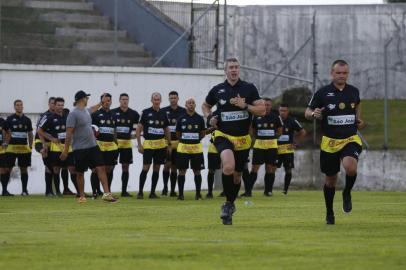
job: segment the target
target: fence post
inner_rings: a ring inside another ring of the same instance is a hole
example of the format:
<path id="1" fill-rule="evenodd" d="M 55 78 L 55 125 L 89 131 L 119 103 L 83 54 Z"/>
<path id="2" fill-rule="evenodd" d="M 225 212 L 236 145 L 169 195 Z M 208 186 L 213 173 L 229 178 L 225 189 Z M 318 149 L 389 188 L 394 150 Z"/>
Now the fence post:
<path id="1" fill-rule="evenodd" d="M 227 46 L 227 0 L 224 0 L 224 20 L 223 24 L 224 32 L 224 62 L 227 58 L 228 51 Z"/>
<path id="2" fill-rule="evenodd" d="M 393 40 L 392 36 L 384 45 L 384 89 L 385 93 L 384 100 L 384 143 L 383 147 L 386 151 L 388 148 L 388 47 Z"/>

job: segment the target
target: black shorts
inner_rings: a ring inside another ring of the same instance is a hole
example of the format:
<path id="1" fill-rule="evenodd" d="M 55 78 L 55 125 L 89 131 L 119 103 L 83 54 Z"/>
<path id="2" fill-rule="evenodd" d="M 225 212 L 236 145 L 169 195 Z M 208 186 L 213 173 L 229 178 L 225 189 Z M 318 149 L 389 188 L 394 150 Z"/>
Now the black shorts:
<path id="1" fill-rule="evenodd" d="M 235 171 L 238 172 L 242 172 L 248 160 L 249 156 L 249 149 L 245 150 L 241 150 L 235 152 L 233 143 L 228 140 L 227 138 L 219 136 L 220 137 L 216 137 L 213 143 L 215 146 L 219 154 L 220 152 L 220 155 L 222 151 L 228 149 L 232 150 L 234 154 L 235 164 Z"/>
<path id="2" fill-rule="evenodd" d="M 119 157 L 119 163 L 122 164 L 132 164 L 133 162 L 133 149 L 131 148 L 121 148 L 123 149 L 118 149 Z"/>
<path id="3" fill-rule="evenodd" d="M 143 164 L 146 165 L 154 163 L 152 164 L 165 164 L 167 153 L 167 148 L 165 147 L 166 148 L 156 149 L 144 149 L 143 158 Z"/>
<path id="4" fill-rule="evenodd" d="M 55 167 L 65 168 L 67 167 L 74 166 L 74 161 L 73 152 L 69 153 L 68 154 L 67 158 L 63 161 L 59 159 L 61 152 L 49 152 L 48 157 L 50 161 L 50 165 L 52 168 Z"/>
<path id="5" fill-rule="evenodd" d="M 218 153 L 208 153 L 207 157 L 208 161 L 208 169 L 211 170 L 215 170 L 220 169 L 221 165 L 221 161 L 220 156 Z"/>
<path id="6" fill-rule="evenodd" d="M 74 150 L 73 153 L 74 162 L 76 171 L 79 172 L 84 172 L 88 170 L 88 168 L 93 169 L 97 167 L 104 166 L 104 164 L 102 154 L 98 146 L 97 146 L 89 148 Z"/>
<path id="7" fill-rule="evenodd" d="M 174 150 L 173 148 L 170 154 L 167 154 L 166 161 L 166 162 L 170 162 L 174 165 L 178 164 L 177 163 L 177 149 L 175 148 Z"/>
<path id="8" fill-rule="evenodd" d="M 270 165 L 276 165 L 277 160 L 278 156 L 277 148 L 265 149 L 263 149 L 253 148 L 253 159 L 252 164 L 255 165 L 261 165 L 265 163 L 265 164 Z"/>
<path id="9" fill-rule="evenodd" d="M 8 167 L 6 165 L 6 154 L 4 153 L 2 154 L 0 154 L 0 168 L 4 168 Z"/>
<path id="10" fill-rule="evenodd" d="M 118 154 L 119 154 L 118 150 L 114 150 L 110 151 L 101 151 L 103 159 L 103 164 L 106 166 L 115 166 L 117 164 Z"/>
<path id="11" fill-rule="evenodd" d="M 189 162 L 190 164 L 190 168 L 193 170 L 201 170 L 205 168 L 204 163 L 204 158 L 203 153 L 193 154 L 178 153 L 177 156 L 176 165 L 177 169 L 188 169 L 189 167 Z"/>
<path id="12" fill-rule="evenodd" d="M 31 166 L 31 153 L 18 154 L 14 153 L 6 153 L 5 160 L 5 167 L 7 168 L 11 168 L 15 166 L 16 162 L 17 159 L 18 161 L 18 163 L 17 163 L 19 167 L 27 167 Z"/>
<path id="13" fill-rule="evenodd" d="M 282 164 L 285 169 L 286 170 L 293 169 L 294 167 L 294 153 L 289 153 L 285 154 L 279 154 L 277 158 L 276 166 L 279 168 L 281 168 Z"/>
<path id="14" fill-rule="evenodd" d="M 354 158 L 357 160 L 362 151 L 362 147 L 358 144 L 352 142 L 345 145 L 343 149 L 335 153 L 330 153 L 322 151 L 320 153 L 320 164 L 321 172 L 327 175 L 328 176 L 332 176 L 336 174 L 340 171 L 340 166 L 341 160 L 345 157 L 349 156 Z"/>

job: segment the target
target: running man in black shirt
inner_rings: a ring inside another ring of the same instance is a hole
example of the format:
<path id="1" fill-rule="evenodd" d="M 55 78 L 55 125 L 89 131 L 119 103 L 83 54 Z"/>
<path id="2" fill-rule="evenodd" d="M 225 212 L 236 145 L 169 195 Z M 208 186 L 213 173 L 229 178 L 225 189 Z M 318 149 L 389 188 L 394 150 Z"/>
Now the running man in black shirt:
<path id="1" fill-rule="evenodd" d="M 291 182 L 292 176 L 292 170 L 294 167 L 294 152 L 298 145 L 298 144 L 294 142 L 295 133 L 297 133 L 297 139 L 300 144 L 303 141 L 306 135 L 306 131 L 304 129 L 298 121 L 289 115 L 289 108 L 288 104 L 280 104 L 279 109 L 279 115 L 283 122 L 282 135 L 278 139 L 278 154 L 277 167 L 279 168 L 283 165 L 285 172 L 283 193 L 287 195 L 289 187 Z M 273 187 L 271 186 L 271 192 Z"/>
<path id="2" fill-rule="evenodd" d="M 23 114 L 23 102 L 20 100 L 15 100 L 14 103 L 15 114 L 9 116 L 6 120 L 4 127 L 7 134 L 6 135 L 5 145 L 7 145 L 6 152 L 7 183 L 9 181 L 10 173 L 15 164 L 16 160 L 18 160 L 18 165 L 20 169 L 22 186 L 22 196 L 29 196 L 27 187 L 28 183 L 28 174 L 27 167 L 31 166 L 31 158 L 33 142 L 33 132 L 32 123 L 30 119 Z"/>
<path id="3" fill-rule="evenodd" d="M 246 191 L 244 195 L 248 197 L 252 196 L 252 190 L 257 178 L 257 173 L 261 165 L 265 163 L 265 172 L 266 170 L 264 181 L 265 186 L 264 191 L 265 196 L 272 196 L 272 189 L 275 178 L 276 165 L 278 153 L 277 152 L 277 138 L 282 134 L 282 122 L 279 116 L 272 112 L 272 100 L 269 98 L 263 98 L 266 110 L 266 115 L 262 117 L 255 116 L 253 119 L 251 132 L 253 137 L 256 139 L 253 147 L 253 155 L 252 166 L 250 176 L 250 182 L 244 183 Z"/>
<path id="4" fill-rule="evenodd" d="M 119 161 L 122 166 L 122 174 L 121 178 L 122 182 L 122 186 L 121 197 L 132 197 L 132 195 L 127 192 L 127 188 L 129 179 L 129 165 L 133 163 L 132 140 L 132 132 L 136 130 L 136 127 L 139 121 L 140 116 L 137 111 L 136 111 L 128 107 L 129 101 L 129 97 L 127 93 L 122 93 L 119 98 L 120 106 L 112 110 L 112 114 L 114 118 L 116 126 L 117 141 L 119 154 Z"/>
<path id="5" fill-rule="evenodd" d="M 152 163 L 153 163 L 153 169 L 151 189 L 149 197 L 151 199 L 159 198 L 155 192 L 159 177 L 159 172 L 161 165 L 165 163 L 166 155 L 170 154 L 171 149 L 169 123 L 166 113 L 160 109 L 161 99 L 161 93 L 154 92 L 151 97 L 152 107 L 143 110 L 140 122 L 138 125 L 136 132 L 136 136 L 137 140 L 139 153 L 143 154 L 143 166 L 139 181 L 139 191 L 136 199 L 143 199 L 143 190 L 148 172 Z M 142 144 L 141 140 L 141 133 L 143 133 L 144 141 Z"/>
<path id="6" fill-rule="evenodd" d="M 177 120 L 176 130 L 179 140 L 177 148 L 178 152 L 177 156 L 176 165 L 179 171 L 178 181 L 179 191 L 178 200 L 184 200 L 184 193 L 185 175 L 190 163 L 190 167 L 194 173 L 194 180 L 196 189 L 195 200 L 202 200 L 201 191 L 201 182 L 202 184 L 201 170 L 204 169 L 204 161 L 203 150 L 201 140 L 205 135 L 205 123 L 203 117 L 195 112 L 196 105 L 194 98 L 189 98 L 186 102 L 185 106 L 186 108 L 186 113 L 179 117 Z"/>
<path id="7" fill-rule="evenodd" d="M 206 118 L 211 114 L 211 108 L 216 105 L 219 116 L 211 118 L 211 125 L 219 127 L 214 132 L 214 144 L 220 155 L 223 168 L 223 173 L 222 177 L 224 190 L 226 197 L 226 201 L 221 208 L 221 218 L 224 225 L 232 225 L 232 216 L 235 211 L 235 207 L 234 202 L 238 195 L 241 183 L 241 174 L 248 157 L 251 141 L 249 130 L 251 123 L 252 115 L 261 116 L 265 115 L 265 107 L 263 102 L 260 98 L 257 88 L 253 84 L 240 80 L 239 76 L 240 70 L 240 65 L 238 59 L 234 58 L 226 59 L 224 66 L 226 77 L 226 81 L 213 87 L 208 94 L 205 101 L 202 106 L 202 110 Z"/>
<path id="8" fill-rule="evenodd" d="M 331 225 L 336 223 L 333 208 L 333 204 L 337 179 L 337 174 L 340 170 L 340 163 L 343 165 L 346 175 L 345 187 L 342 194 L 343 200 L 343 212 L 350 213 L 352 209 L 351 190 L 354 185 L 357 175 L 358 158 L 362 150 L 362 143 L 360 138 L 357 134 L 357 130 L 364 128 L 364 123 L 361 118 L 361 107 L 359 94 L 359 90 L 355 87 L 347 83 L 349 72 L 349 68 L 347 62 L 343 60 L 336 60 L 332 65 L 331 72 L 332 83 L 321 88 L 314 94 L 305 112 L 305 117 L 310 120 L 316 119 L 321 121 L 323 135 L 321 143 L 320 162 L 321 171 L 326 175 L 324 190 L 324 194 L 326 209 L 326 223 Z"/>
<path id="9" fill-rule="evenodd" d="M 176 165 L 177 151 L 177 146 L 179 142 L 179 138 L 177 136 L 176 128 L 177 120 L 180 116 L 186 113 L 186 109 L 178 105 L 179 98 L 177 91 L 171 91 L 169 94 L 169 99 L 170 105 L 161 109 L 167 113 L 169 124 L 169 128 L 171 132 L 171 142 L 172 148 L 170 156 L 168 157 L 164 166 L 163 173 L 163 181 L 164 187 L 162 193 L 163 196 L 167 196 L 168 190 L 168 180 L 170 176 L 170 197 L 176 197 L 177 195 L 175 191 L 177 178 L 177 169 Z"/>

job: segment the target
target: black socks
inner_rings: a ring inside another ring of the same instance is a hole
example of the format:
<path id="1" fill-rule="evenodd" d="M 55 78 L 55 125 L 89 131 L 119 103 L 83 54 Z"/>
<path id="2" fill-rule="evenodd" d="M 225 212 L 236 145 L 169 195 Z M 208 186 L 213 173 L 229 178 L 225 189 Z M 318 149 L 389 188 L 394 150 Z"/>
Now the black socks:
<path id="1" fill-rule="evenodd" d="M 334 197 L 335 193 L 335 187 L 329 187 L 326 185 L 324 185 L 323 192 L 324 190 L 325 206 L 326 204 L 327 215 L 334 215 L 333 206 Z"/>
<path id="2" fill-rule="evenodd" d="M 155 192 L 159 177 L 159 171 L 153 171 L 152 177 L 151 190 L 151 194 L 154 194 Z"/>
<path id="3" fill-rule="evenodd" d="M 290 171 L 289 173 L 285 173 L 284 184 L 284 191 L 287 192 L 291 182 L 292 177 L 292 173 Z"/>
<path id="4" fill-rule="evenodd" d="M 214 182 L 214 172 L 209 171 L 208 174 L 207 179 L 208 177 L 208 193 L 211 194 L 213 190 Z"/>
<path id="5" fill-rule="evenodd" d="M 185 175 L 178 175 L 178 182 L 179 196 L 184 196 L 184 189 L 185 179 Z"/>
<path id="6" fill-rule="evenodd" d="M 168 171 L 163 170 L 162 174 L 163 176 L 163 180 L 164 188 L 162 189 L 167 190 L 168 190 L 168 184 L 170 172 Z"/>
<path id="7" fill-rule="evenodd" d="M 355 176 L 350 176 L 346 175 L 346 179 L 345 188 L 344 187 L 343 193 L 348 194 L 350 193 L 355 183 L 357 176 L 357 174 L 353 175 Z"/>
<path id="8" fill-rule="evenodd" d="M 22 192 L 28 192 L 27 188 L 28 184 L 28 174 L 26 173 L 21 173 L 22 190 Z"/>
<path id="9" fill-rule="evenodd" d="M 123 193 L 127 192 L 127 188 L 129 179 L 129 172 L 127 171 L 123 171 L 122 174 L 121 178 L 122 182 L 122 193 Z"/>
<path id="10" fill-rule="evenodd" d="M 144 186 L 146 181 L 147 173 L 149 172 L 142 170 L 140 175 L 139 182 L 139 193 L 142 193 L 143 191 Z"/>
<path id="11" fill-rule="evenodd" d="M 171 191 L 171 192 L 175 192 L 176 185 L 177 179 L 177 173 L 176 171 L 174 172 L 171 171 L 170 177 Z"/>
<path id="12" fill-rule="evenodd" d="M 196 175 L 195 174 L 194 179 L 196 190 L 196 194 L 200 194 L 201 193 L 201 189 L 202 179 L 201 175 Z"/>
<path id="13" fill-rule="evenodd" d="M 271 192 L 273 191 L 273 187 L 275 179 L 275 173 L 266 173 L 265 175 L 264 182 L 265 188 L 265 192 Z"/>

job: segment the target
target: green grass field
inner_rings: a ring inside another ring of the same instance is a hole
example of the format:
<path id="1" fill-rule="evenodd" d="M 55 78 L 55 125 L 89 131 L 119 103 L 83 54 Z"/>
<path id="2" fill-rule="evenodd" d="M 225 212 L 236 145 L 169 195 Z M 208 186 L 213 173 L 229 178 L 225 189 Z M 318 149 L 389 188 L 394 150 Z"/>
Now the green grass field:
<path id="1" fill-rule="evenodd" d="M 278 190 L 272 198 L 264 198 L 258 191 L 251 200 L 254 205 L 245 205 L 243 200 L 238 200 L 233 226 L 222 226 L 219 217 L 219 209 L 222 199 L 194 201 L 190 192 L 185 201 L 181 202 L 168 198 L 157 200 L 122 199 L 119 203 L 112 205 L 96 200 L 80 205 L 72 198 L 54 199 L 40 196 L 5 198 L 0 196 L 0 269 L 177 269 L 406 269 L 406 193 L 394 192 L 353 192 L 354 211 L 348 216 L 341 213 L 341 193 L 336 193 L 336 226 L 324 225 L 324 203 L 321 191 L 294 191 L 285 197 Z"/>

